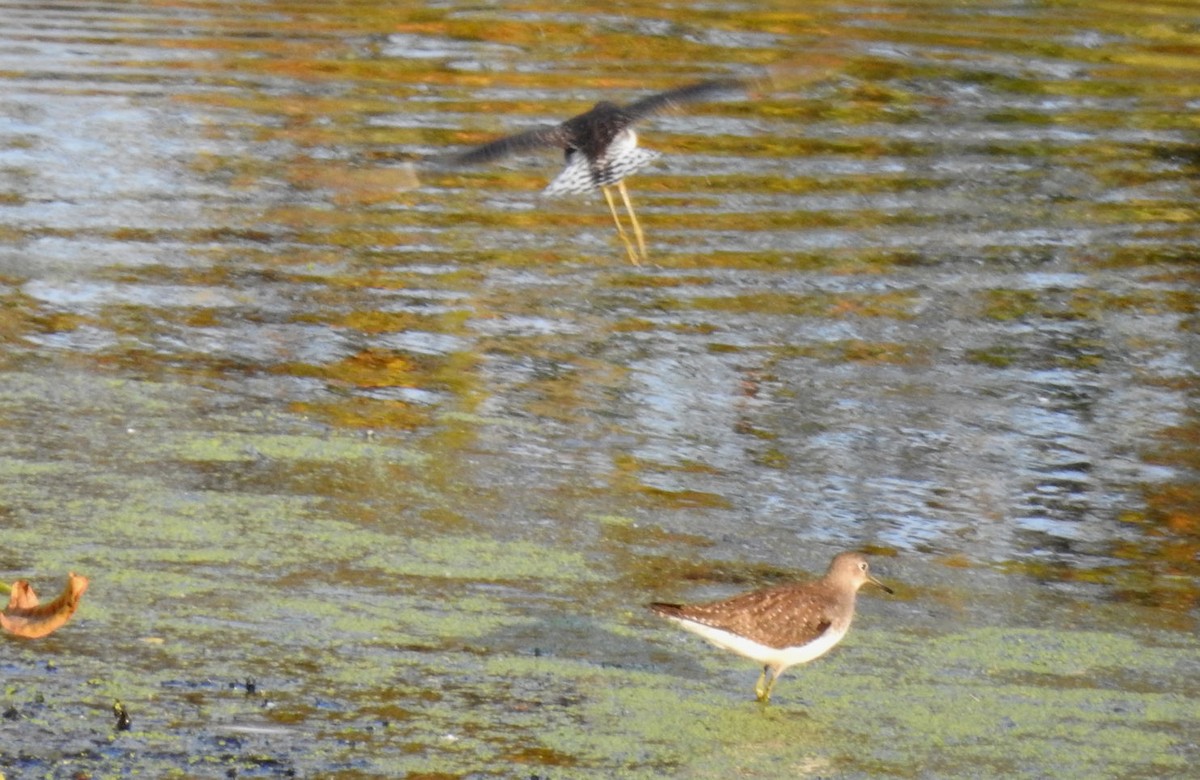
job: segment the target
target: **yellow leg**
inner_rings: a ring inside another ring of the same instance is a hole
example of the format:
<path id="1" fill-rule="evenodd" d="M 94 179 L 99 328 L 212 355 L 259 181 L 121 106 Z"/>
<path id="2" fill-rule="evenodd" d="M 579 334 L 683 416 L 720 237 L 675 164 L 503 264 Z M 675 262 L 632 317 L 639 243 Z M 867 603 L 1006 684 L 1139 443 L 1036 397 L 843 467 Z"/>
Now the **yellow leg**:
<path id="1" fill-rule="evenodd" d="M 756 697 L 761 703 L 766 703 L 769 698 L 769 686 L 766 679 L 768 667 L 764 666 L 756 683 L 755 688 Z"/>
<path id="2" fill-rule="evenodd" d="M 607 186 L 601 186 L 602 191 L 608 204 L 616 225 L 618 233 L 626 248 L 630 259 L 634 265 L 640 265 L 636 252 L 621 224 L 610 190 Z M 622 194 L 624 191 L 622 184 Z"/>
<path id="3" fill-rule="evenodd" d="M 770 670 L 768 666 L 764 666 L 756 684 L 755 689 L 756 697 L 760 703 L 765 704 L 769 702 L 771 691 L 778 677 L 778 673 L 772 673 L 769 680 L 766 678 Z"/>
<path id="4" fill-rule="evenodd" d="M 648 259 L 643 233 L 637 219 L 625 186 L 622 179 L 616 183 L 629 214 L 639 249 L 642 261 Z"/>

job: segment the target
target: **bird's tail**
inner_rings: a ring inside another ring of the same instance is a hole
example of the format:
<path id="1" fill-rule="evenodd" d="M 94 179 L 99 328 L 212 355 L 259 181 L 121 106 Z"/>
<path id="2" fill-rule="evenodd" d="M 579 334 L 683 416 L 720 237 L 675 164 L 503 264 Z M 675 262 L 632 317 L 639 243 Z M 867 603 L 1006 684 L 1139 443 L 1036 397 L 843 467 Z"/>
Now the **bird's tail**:
<path id="1" fill-rule="evenodd" d="M 670 603 L 654 602 L 646 606 L 657 615 L 668 618 L 682 618 L 683 605 Z"/>

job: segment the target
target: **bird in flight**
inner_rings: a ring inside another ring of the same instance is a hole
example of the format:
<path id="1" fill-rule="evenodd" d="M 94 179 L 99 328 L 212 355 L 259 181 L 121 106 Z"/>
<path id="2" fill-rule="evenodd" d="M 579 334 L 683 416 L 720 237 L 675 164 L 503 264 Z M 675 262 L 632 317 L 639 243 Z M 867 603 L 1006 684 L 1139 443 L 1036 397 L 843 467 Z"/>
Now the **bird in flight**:
<path id="1" fill-rule="evenodd" d="M 603 193 L 630 260 L 636 265 L 647 258 L 644 235 L 636 216 L 623 179 L 659 158 L 661 153 L 640 147 L 632 125 L 640 120 L 689 103 L 713 98 L 720 95 L 746 92 L 746 82 L 734 79 L 702 81 L 648 96 L 624 106 L 607 101 L 599 101 L 588 111 L 556 125 L 543 126 L 498 139 L 450 157 L 445 161 L 453 165 L 483 164 L 511 155 L 542 148 L 560 148 L 565 154 L 565 167 L 544 190 L 545 195 L 582 194 L 598 189 Z M 626 207 L 637 244 L 636 250 L 626 233 L 617 212 L 611 189 L 615 185 Z"/>

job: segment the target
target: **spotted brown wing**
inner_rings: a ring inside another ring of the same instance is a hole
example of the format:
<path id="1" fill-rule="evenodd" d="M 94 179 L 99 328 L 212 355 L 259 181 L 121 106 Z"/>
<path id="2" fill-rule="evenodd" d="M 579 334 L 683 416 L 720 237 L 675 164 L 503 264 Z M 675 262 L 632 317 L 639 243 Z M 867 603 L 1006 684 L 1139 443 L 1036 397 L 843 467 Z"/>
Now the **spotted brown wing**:
<path id="1" fill-rule="evenodd" d="M 750 592 L 722 601 L 704 604 L 684 605 L 652 604 L 651 609 L 663 616 L 689 620 L 743 636 L 765 645 L 777 648 L 805 645 L 823 635 L 833 624 L 832 617 L 824 606 L 820 591 L 811 588 L 798 588 L 792 584 L 775 588 Z"/>

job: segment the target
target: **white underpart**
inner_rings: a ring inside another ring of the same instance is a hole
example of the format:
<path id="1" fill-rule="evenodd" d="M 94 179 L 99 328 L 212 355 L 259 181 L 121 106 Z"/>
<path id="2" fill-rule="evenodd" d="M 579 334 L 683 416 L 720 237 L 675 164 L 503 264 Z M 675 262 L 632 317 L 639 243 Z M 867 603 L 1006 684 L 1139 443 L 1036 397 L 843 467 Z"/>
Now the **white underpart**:
<path id="1" fill-rule="evenodd" d="M 544 190 L 543 194 L 549 196 L 556 196 L 564 194 L 581 194 L 595 189 L 596 187 L 589 163 L 582 153 L 575 152 L 568 155 L 566 167 L 559 174 Z"/>
<path id="2" fill-rule="evenodd" d="M 659 152 L 638 147 L 636 134 L 628 129 L 618 134 L 610 144 L 605 153 L 593 166 L 582 152 L 568 152 L 565 169 L 544 189 L 543 194 L 550 196 L 566 194 L 580 194 L 592 191 L 599 187 L 612 185 L 662 156 Z"/>
<path id="3" fill-rule="evenodd" d="M 704 638 L 716 646 L 750 659 L 775 670 L 776 674 L 791 666 L 809 662 L 825 654 L 837 644 L 847 633 L 848 625 L 839 630 L 831 626 L 828 630 L 815 640 L 803 646 L 780 649 L 761 644 L 750 639 L 700 623 L 680 618 L 669 618 L 684 628 Z"/>

